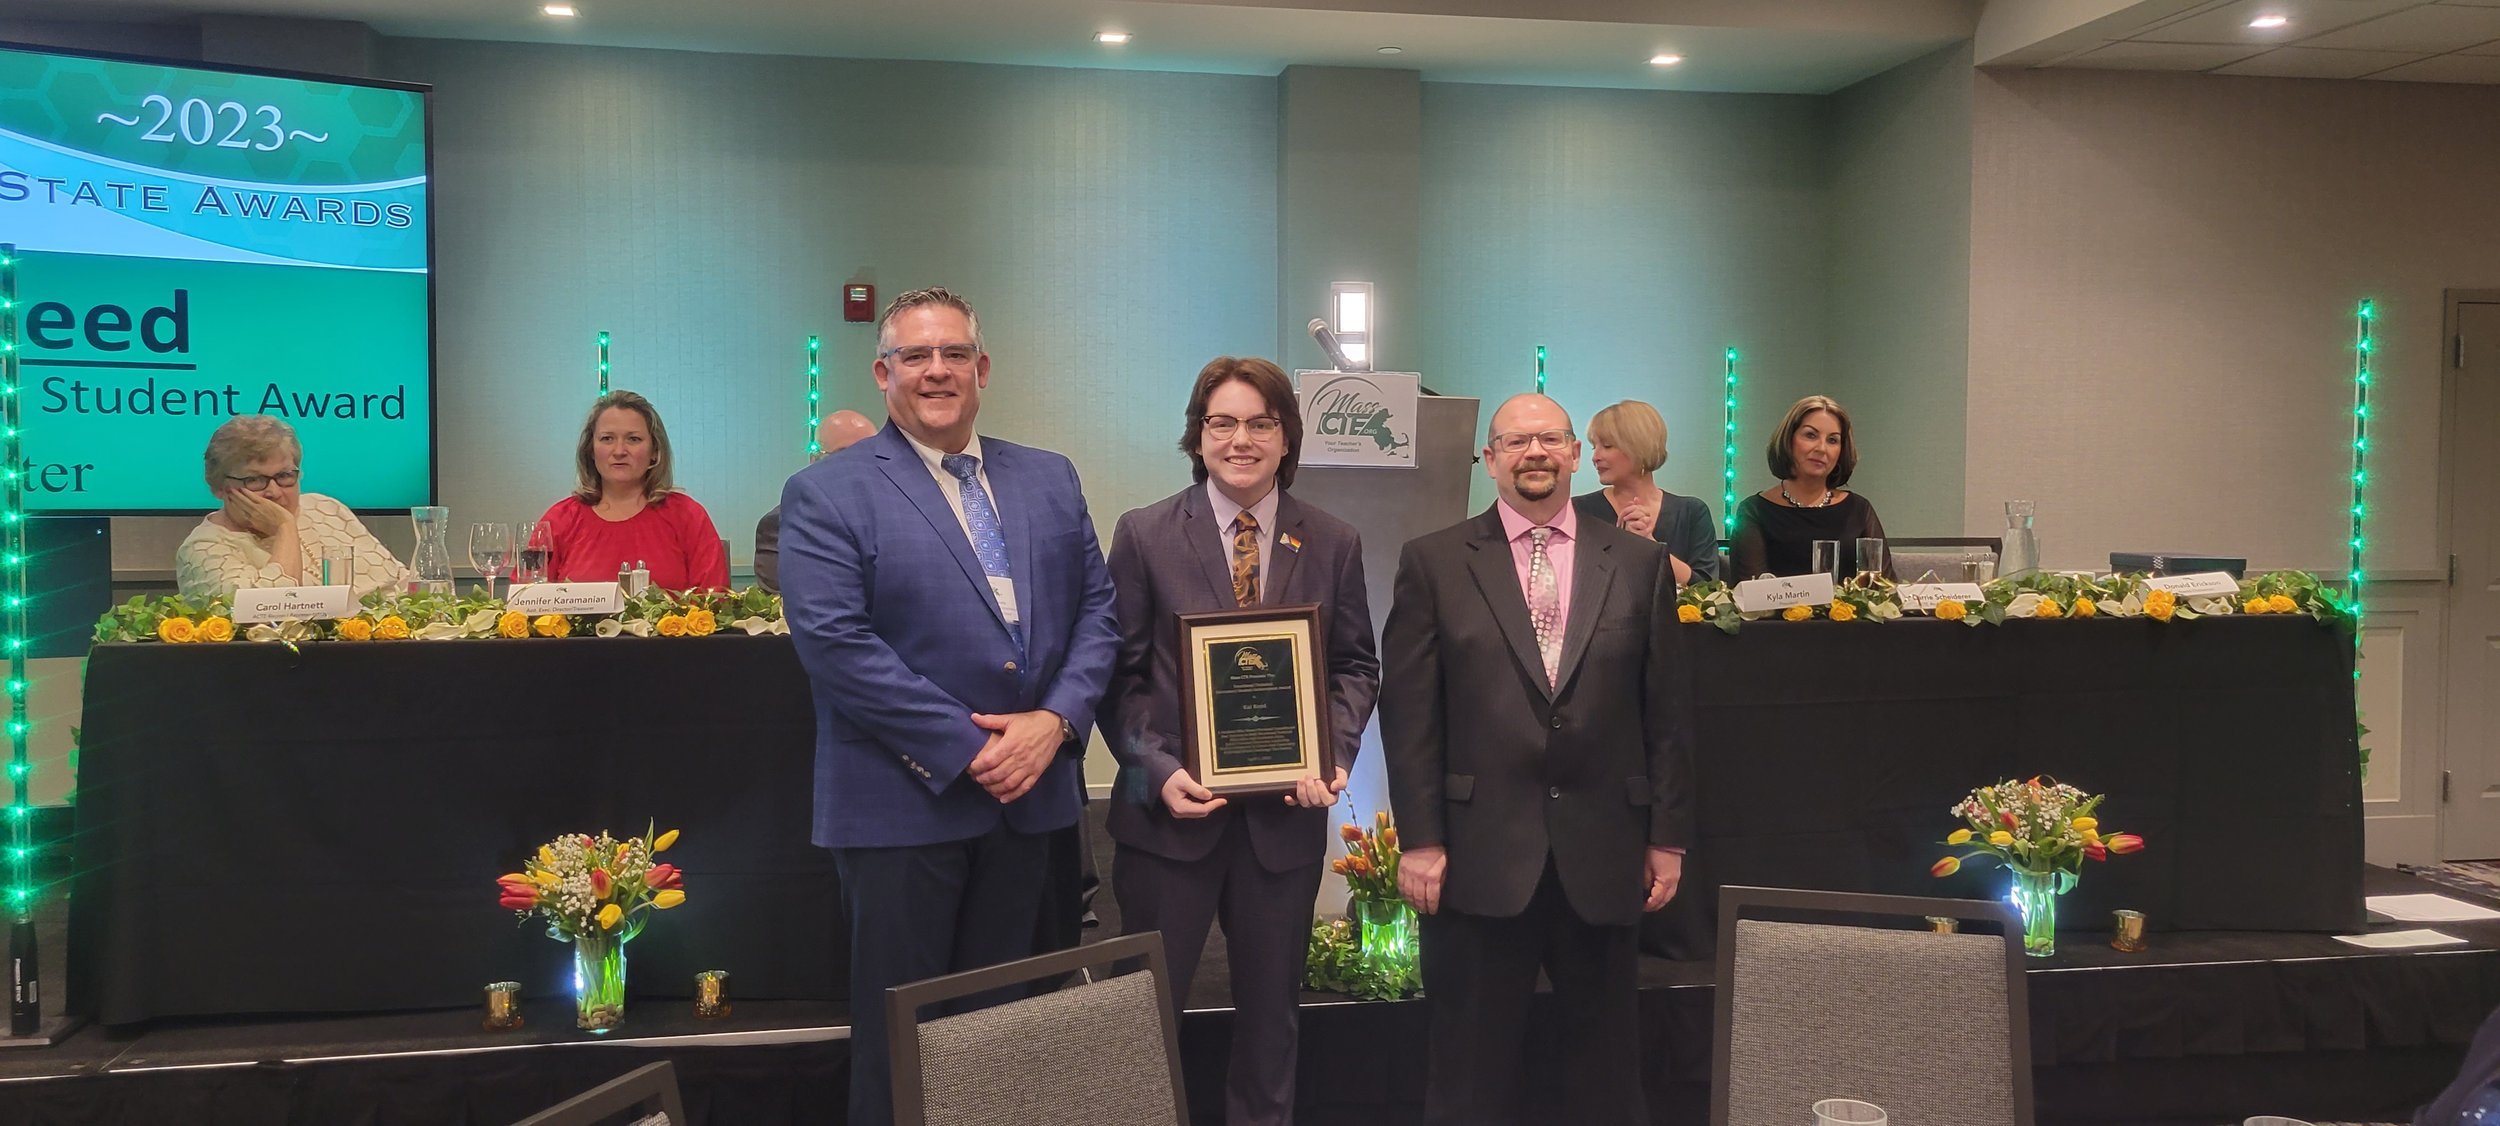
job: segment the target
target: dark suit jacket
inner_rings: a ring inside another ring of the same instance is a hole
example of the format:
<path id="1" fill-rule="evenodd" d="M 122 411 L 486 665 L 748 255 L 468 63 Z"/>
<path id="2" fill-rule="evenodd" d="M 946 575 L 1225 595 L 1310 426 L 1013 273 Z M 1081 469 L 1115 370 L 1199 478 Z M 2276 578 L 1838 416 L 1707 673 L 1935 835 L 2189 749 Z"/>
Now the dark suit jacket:
<path id="1" fill-rule="evenodd" d="M 1280 794 L 1236 798 L 1207 819 L 1175 819 L 1161 803 L 1161 787 L 1181 766 L 1176 614 L 1235 608 L 1229 559 L 1203 483 L 1122 516 L 1115 531 L 1110 560 L 1121 640 L 1117 665 L 1100 711 L 1100 727 L 1121 766 L 1109 814 L 1109 832 L 1119 843 L 1180 861 L 1201 859 L 1215 847 L 1231 817 L 1244 817 L 1261 865 L 1277 873 L 1316 863 L 1326 856 L 1329 811 L 1286 806 Z M 1358 534 L 1350 525 L 1286 493 L 1278 495 L 1275 539 L 1261 589 L 1261 605 L 1321 604 L 1325 609 L 1326 655 L 1337 769 L 1351 770 L 1380 684 Z"/>
<path id="2" fill-rule="evenodd" d="M 1550 853 L 1575 914 L 1592 925 L 1637 923 L 1646 897 L 1646 847 L 1687 847 L 1692 839 L 1687 671 L 1675 618 L 1673 573 L 1662 547 L 1612 526 L 1580 520 L 1557 692 L 1546 687 L 1527 606 L 1497 509 L 1410 542 L 1404 547 L 1383 640 L 1382 730 L 1391 797 L 1405 849 L 1441 844 L 1449 850 L 1442 905 L 1472 915 L 1509 918 L 1526 909 Z"/>
<path id="3" fill-rule="evenodd" d="M 759 585 L 768 592 L 779 593 L 779 545 L 780 509 L 777 504 L 760 518 L 756 530 L 756 543 L 754 555 L 754 571 Z"/>
<path id="4" fill-rule="evenodd" d="M 2500 1010 L 2495 1010 L 2477 1032 L 2466 1053 L 2464 1062 L 2458 1074 L 2438 1096 L 2417 1111 L 2413 1119 L 2415 1126 L 2460 1126 L 2467 1102 L 2485 1086 L 2500 1081 Z"/>
<path id="5" fill-rule="evenodd" d="M 782 498 L 781 572 L 789 631 L 812 684 L 817 732 L 813 843 L 832 848 L 909 846 L 970 839 L 1004 824 L 1018 832 L 1037 833 L 1073 825 L 1082 806 L 1081 757 L 1117 648 L 1111 583 L 1072 463 L 1060 455 L 983 436 L 987 478 L 996 500 L 1025 634 L 1022 649 L 1011 634 L 960 522 L 928 467 L 891 423 L 876 436 L 812 464 L 788 480 Z M 1046 707 L 1076 726 L 1077 736 L 1026 795 L 1004 807 L 963 772 L 989 736 L 969 719 L 972 713 L 1011 713 Z"/>

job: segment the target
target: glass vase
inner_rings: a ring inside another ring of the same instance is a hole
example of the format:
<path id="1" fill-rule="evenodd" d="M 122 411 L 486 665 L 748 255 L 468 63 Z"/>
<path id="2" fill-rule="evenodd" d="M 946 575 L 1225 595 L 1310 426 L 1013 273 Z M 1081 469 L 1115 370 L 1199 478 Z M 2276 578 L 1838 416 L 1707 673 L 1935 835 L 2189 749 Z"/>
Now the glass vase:
<path id="1" fill-rule="evenodd" d="M 614 930 L 597 930 L 576 937 L 574 941 L 574 989 L 577 1005 L 577 1027 L 597 1033 L 605 1033 L 620 1025 L 624 1017 L 626 994 L 626 940 L 631 936 Z"/>
<path id="2" fill-rule="evenodd" d="M 2049 957 L 2055 954 L 2055 940 L 2057 897 L 2070 890 L 2076 882 L 2076 873 L 2063 869 L 2037 872 L 2015 869 L 2011 871 L 2012 884 L 2009 899 L 2019 909 L 2023 921 L 2025 954 L 2037 957 Z"/>
<path id="3" fill-rule="evenodd" d="M 1356 901 L 1354 906 L 1361 933 L 1360 966 L 1376 981 L 1403 985 L 1417 978 L 1417 917 L 1412 907 L 1402 899 Z"/>

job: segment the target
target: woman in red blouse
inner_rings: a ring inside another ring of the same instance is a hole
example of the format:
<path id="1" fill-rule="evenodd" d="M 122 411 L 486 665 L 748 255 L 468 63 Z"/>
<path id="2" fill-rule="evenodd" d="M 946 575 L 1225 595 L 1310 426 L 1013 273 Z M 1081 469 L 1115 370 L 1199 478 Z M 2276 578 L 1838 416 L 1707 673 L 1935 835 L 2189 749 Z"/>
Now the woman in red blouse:
<path id="1" fill-rule="evenodd" d="M 635 391 L 616 390 L 599 397 L 582 429 L 576 452 L 577 486 L 573 494 L 553 504 L 540 519 L 552 531 L 550 575 L 555 582 L 615 581 L 620 568 L 645 567 L 654 586 L 672 591 L 729 588 L 727 553 L 707 512 L 690 496 L 673 488 L 668 436 L 655 407 Z"/>

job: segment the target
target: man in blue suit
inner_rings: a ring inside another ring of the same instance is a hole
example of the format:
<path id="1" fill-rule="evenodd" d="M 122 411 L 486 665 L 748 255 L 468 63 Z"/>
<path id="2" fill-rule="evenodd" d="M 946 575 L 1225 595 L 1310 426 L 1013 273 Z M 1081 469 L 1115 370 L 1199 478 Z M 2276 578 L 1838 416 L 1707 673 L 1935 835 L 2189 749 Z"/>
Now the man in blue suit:
<path id="1" fill-rule="evenodd" d="M 813 688 L 817 728 L 813 842 L 834 851 L 851 927 L 851 1126 L 885 1126 L 893 1115 L 883 991 L 897 984 L 1012 960 L 1031 953 L 1046 880 L 1047 835 L 1078 820 L 1087 731 L 1117 655 L 1112 583 L 1073 466 L 1064 456 L 978 436 L 973 427 L 990 366 L 971 306 L 942 288 L 903 293 L 881 315 L 875 374 L 890 420 L 876 436 L 813 464 L 788 480 L 782 498 L 781 571 L 787 621 Z"/>

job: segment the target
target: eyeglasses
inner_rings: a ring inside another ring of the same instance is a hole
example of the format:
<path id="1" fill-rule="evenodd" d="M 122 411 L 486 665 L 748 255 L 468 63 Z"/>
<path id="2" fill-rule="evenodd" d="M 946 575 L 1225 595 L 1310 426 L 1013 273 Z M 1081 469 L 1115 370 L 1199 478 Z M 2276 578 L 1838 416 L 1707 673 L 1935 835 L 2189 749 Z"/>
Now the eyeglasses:
<path id="1" fill-rule="evenodd" d="M 980 349 L 974 344 L 946 344 L 936 346 L 920 345 L 891 347 L 880 354 L 880 359 L 890 359 L 903 368 L 916 371 L 926 369 L 934 358 L 943 362 L 946 367 L 959 369 L 971 366 L 981 354 Z"/>
<path id="2" fill-rule="evenodd" d="M 301 470 L 287 470 L 275 474 L 238 476 L 227 474 L 227 478 L 247 490 L 257 491 L 266 487 L 273 483 L 283 486 L 295 486 L 301 478 Z"/>
<path id="3" fill-rule="evenodd" d="M 1494 435 L 1490 440 L 1489 445 L 1500 452 L 1514 454 L 1524 451 L 1533 443 L 1550 452 L 1561 452 L 1568 449 L 1575 439 L 1571 431 L 1558 428 L 1533 434 L 1521 433 L 1507 433 Z"/>
<path id="4" fill-rule="evenodd" d="M 1218 414 L 1203 416 L 1201 421 L 1204 432 L 1218 440 L 1227 440 L 1233 437 L 1241 426 L 1246 424 L 1252 437 L 1262 439 L 1274 436 L 1281 430 L 1282 422 L 1279 418 L 1267 415 L 1255 416 L 1248 419 L 1238 419 L 1232 416 Z"/>

